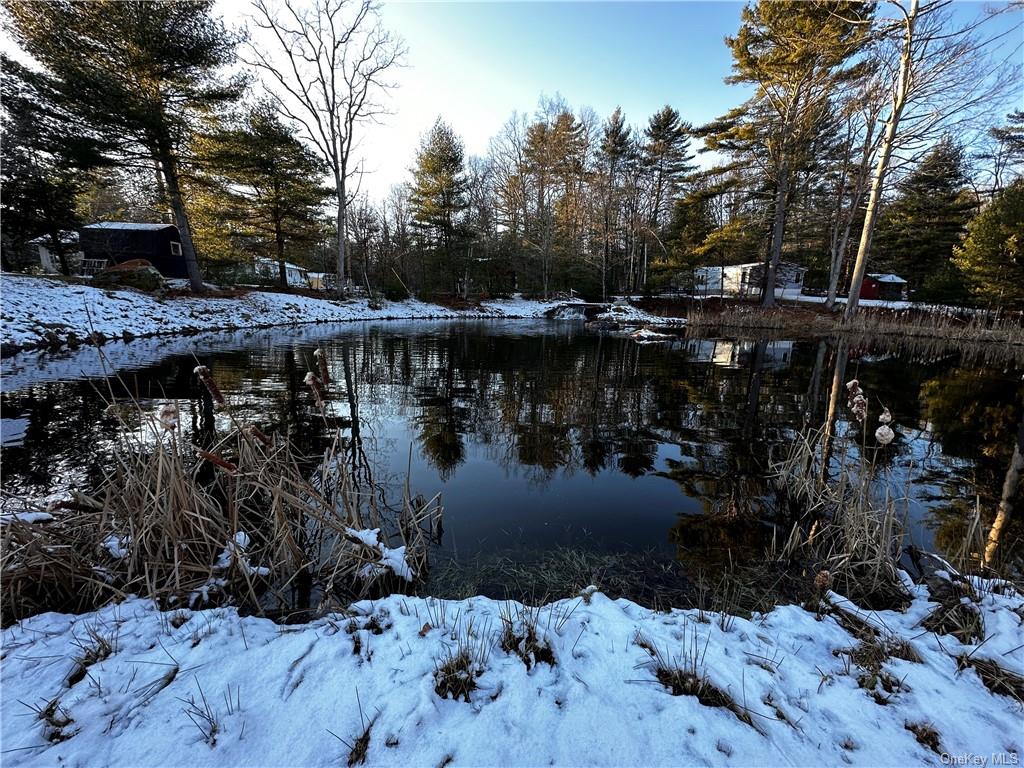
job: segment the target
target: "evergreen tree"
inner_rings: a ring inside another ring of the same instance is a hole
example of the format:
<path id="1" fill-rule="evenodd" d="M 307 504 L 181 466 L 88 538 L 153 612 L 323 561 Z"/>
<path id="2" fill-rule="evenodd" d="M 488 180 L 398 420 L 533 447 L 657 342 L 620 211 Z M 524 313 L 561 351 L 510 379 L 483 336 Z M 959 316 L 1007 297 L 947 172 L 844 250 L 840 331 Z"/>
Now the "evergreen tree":
<path id="1" fill-rule="evenodd" d="M 651 117 L 644 132 L 645 140 L 642 148 L 644 164 L 651 176 L 650 210 L 649 225 L 656 231 L 664 225 L 680 190 L 684 177 L 695 169 L 691 162 L 695 156 L 690 152 L 689 124 L 680 120 L 679 112 L 667 105 Z"/>
<path id="2" fill-rule="evenodd" d="M 55 87 L 67 109 L 89 122 L 106 141 L 121 143 L 120 151 L 136 162 L 157 161 L 180 237 L 193 290 L 202 290 L 202 280 L 193 243 L 192 232 L 182 192 L 180 160 L 200 117 L 239 95 L 237 84 L 226 84 L 215 77 L 218 70 L 233 60 L 236 39 L 211 14 L 213 0 L 178 0 L 169 3 L 152 0 L 55 0 L 45 3 L 22 0 L 3 0 L 12 21 L 15 40 L 53 75 Z"/>
<path id="3" fill-rule="evenodd" d="M 968 224 L 966 239 L 954 249 L 954 262 L 962 272 L 973 295 L 980 300 L 1000 306 L 1024 306 L 1024 179 L 1016 179 Z"/>
<path id="4" fill-rule="evenodd" d="M 89 184 L 92 170 L 103 165 L 102 145 L 80 121 L 59 106 L 54 80 L 44 73 L 34 72 L 5 56 L 0 56 L 0 95 L 4 108 L 0 131 L 4 155 L 0 173 L 3 189 L 1 226 L 5 261 L 12 267 L 30 240 L 38 236 L 47 237 L 47 248 L 58 256 L 62 273 L 70 274 L 69 253 L 77 249 L 77 243 L 65 241 L 62 232 L 76 229 L 81 223 L 76 200 Z"/>
<path id="5" fill-rule="evenodd" d="M 874 241 L 875 262 L 879 268 L 905 278 L 919 299 L 954 301 L 961 297 L 962 287 L 951 261 L 954 247 L 960 242 L 975 205 L 973 197 L 965 190 L 966 178 L 962 148 L 947 137 L 934 146 L 910 174 L 898 184 L 898 196 L 883 213 Z"/>
<path id="6" fill-rule="evenodd" d="M 321 183 L 327 172 L 327 165 L 301 143 L 290 128 L 283 124 L 269 104 L 261 104 L 250 110 L 240 125 L 215 131 L 197 142 L 197 158 L 204 169 L 204 207 L 219 211 L 234 239 L 244 239 L 248 248 L 265 254 L 278 262 L 279 284 L 287 288 L 286 262 L 293 248 L 313 241 L 322 233 L 321 208 L 333 192 Z"/>
<path id="7" fill-rule="evenodd" d="M 622 191 L 621 185 L 627 164 L 634 158 L 635 148 L 630 129 L 626 124 L 622 109 L 618 107 L 604 124 L 599 152 L 601 183 L 602 188 L 601 254 L 600 267 L 602 300 L 607 299 L 607 279 L 608 273 L 613 264 L 612 242 L 615 237 L 614 229 L 617 205 Z"/>
<path id="8" fill-rule="evenodd" d="M 413 171 L 414 179 L 410 197 L 414 223 L 428 238 L 449 283 L 454 289 L 463 271 L 455 255 L 460 233 L 460 216 L 467 206 L 466 194 L 467 184 L 465 173 L 463 143 L 450 127 L 439 119 L 423 138 L 416 156 L 416 164 Z"/>
<path id="9" fill-rule="evenodd" d="M 784 244 L 787 218 L 797 176 L 808 168 L 816 156 L 816 145 L 830 116 L 829 96 L 838 84 L 859 77 L 862 67 L 852 63 L 852 57 L 868 42 L 870 4 L 840 0 L 815 0 L 811 2 L 761 0 L 743 8 L 741 27 L 736 36 L 725 39 L 734 58 L 733 74 L 726 82 L 753 84 L 757 93 L 743 105 L 701 130 L 707 149 L 725 151 L 744 159 L 748 166 L 765 170 L 771 186 L 771 232 L 762 305 L 774 306 L 774 277 Z"/>

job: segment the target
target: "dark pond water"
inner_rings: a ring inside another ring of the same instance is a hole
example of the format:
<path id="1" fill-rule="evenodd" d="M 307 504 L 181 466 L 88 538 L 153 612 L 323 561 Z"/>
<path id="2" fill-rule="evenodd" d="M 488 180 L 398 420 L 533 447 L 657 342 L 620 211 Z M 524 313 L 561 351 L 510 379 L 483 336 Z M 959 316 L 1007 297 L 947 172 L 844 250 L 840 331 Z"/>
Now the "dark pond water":
<path id="1" fill-rule="evenodd" d="M 488 561 L 537 564 L 551 551 L 573 552 L 581 558 L 623 557 L 618 562 L 678 561 L 690 569 L 762 554 L 774 535 L 784 540 L 790 524 L 778 521 L 766 473 L 771 455 L 794 441 L 802 427 L 822 425 L 837 364 L 843 381 L 858 376 L 877 413 L 883 403 L 894 414 L 897 439 L 879 457 L 882 479 L 908 498 L 905 505 L 911 536 L 926 547 L 958 545 L 965 515 L 976 504 L 995 504 L 1020 414 L 1021 369 L 1013 364 L 965 363 L 950 353 L 925 362 L 813 341 L 690 339 L 648 345 L 588 331 L 578 322 L 481 321 L 358 324 L 144 342 L 106 348 L 107 356 L 137 399 L 179 399 L 185 414 L 184 429 L 196 443 L 225 426 L 224 417 L 212 414 L 192 373 L 197 359 L 211 370 L 239 416 L 268 428 L 289 428 L 304 449 L 320 450 L 326 429 L 303 382 L 317 344 L 326 348 L 336 386 L 332 409 L 349 436 L 358 430 L 366 466 L 376 481 L 398 494 L 408 469 L 412 488 L 426 496 L 442 492 L 445 532 L 439 556 L 465 570 Z M 95 350 L 82 350 L 68 359 L 22 357 L 6 362 L 2 402 L 4 437 L 2 490 L 39 496 L 73 485 L 87 486 L 98 479 L 115 421 L 104 413 L 107 391 Z M 843 396 L 835 429 L 840 441 L 853 439 Z M 346 357 L 353 387 L 343 395 Z"/>

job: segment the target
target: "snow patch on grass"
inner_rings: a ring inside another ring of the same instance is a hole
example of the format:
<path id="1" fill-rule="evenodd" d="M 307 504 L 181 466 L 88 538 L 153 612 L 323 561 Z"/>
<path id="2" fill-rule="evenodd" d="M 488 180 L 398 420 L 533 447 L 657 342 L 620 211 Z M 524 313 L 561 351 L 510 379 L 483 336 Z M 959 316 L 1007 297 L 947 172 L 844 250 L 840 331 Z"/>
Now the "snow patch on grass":
<path id="1" fill-rule="evenodd" d="M 905 642 L 914 652 L 854 654 L 861 641 L 831 618 L 791 606 L 723 624 L 700 622 L 699 611 L 656 612 L 597 592 L 534 609 L 479 597 L 458 601 L 389 596 L 304 625 L 282 626 L 226 608 L 161 614 L 151 602 L 133 599 L 81 616 L 43 614 L 3 630 L 2 735 L 7 766 L 68 764 L 171 765 L 334 765 L 355 762 L 394 765 L 666 765 L 696 764 L 895 765 L 933 763 L 938 752 L 983 754 L 1021 752 L 1020 703 L 983 680 L 991 664 L 1013 675 L 1024 672 L 1021 596 L 980 589 L 976 607 L 983 616 L 986 639 L 971 643 L 921 630 L 920 623 L 935 607 L 924 586 L 917 586 L 907 612 L 873 612 L 870 623 L 885 628 L 886 645 Z M 900 684 L 882 699 L 864 686 L 862 663 Z"/>

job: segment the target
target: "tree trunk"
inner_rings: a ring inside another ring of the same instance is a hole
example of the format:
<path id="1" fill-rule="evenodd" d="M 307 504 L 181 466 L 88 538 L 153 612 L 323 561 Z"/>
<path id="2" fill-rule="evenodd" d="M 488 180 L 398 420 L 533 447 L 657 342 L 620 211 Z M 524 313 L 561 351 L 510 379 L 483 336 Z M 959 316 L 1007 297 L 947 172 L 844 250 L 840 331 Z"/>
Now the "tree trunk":
<path id="1" fill-rule="evenodd" d="M 284 240 L 280 217 L 280 215 L 275 215 L 274 226 L 276 251 L 279 270 L 279 283 L 281 288 L 288 289 L 288 285 L 287 268 L 285 259 Z"/>
<path id="2" fill-rule="evenodd" d="M 1024 415 L 1022 415 L 1017 434 L 1013 454 L 1004 479 L 1000 501 L 995 519 L 988 535 L 983 561 L 986 566 L 991 566 L 995 560 L 999 545 L 1002 531 L 1012 515 L 1013 507 L 1013 500 L 1020 482 L 1021 475 L 1024 471 Z"/>
<path id="3" fill-rule="evenodd" d="M 777 187 L 773 228 L 772 240 L 766 267 L 765 280 L 761 298 L 761 306 L 765 308 L 771 308 L 775 306 L 775 293 L 777 268 L 781 253 L 785 231 L 786 217 L 786 207 L 789 189 L 789 176 L 785 161 L 780 168 L 780 177 Z"/>
<path id="4" fill-rule="evenodd" d="M 843 320 L 849 323 L 857 313 L 860 293 L 867 266 L 882 192 L 892 153 L 902 112 L 905 106 L 910 85 L 912 64 L 911 58 L 915 24 L 920 0 L 912 0 L 911 7 L 907 15 L 903 47 L 901 52 L 897 86 L 893 98 L 891 115 L 887 121 L 875 174 L 873 178 L 855 264 Z"/>
<path id="5" fill-rule="evenodd" d="M 159 160 L 166 186 L 166 192 L 175 223 L 178 229 L 190 285 L 193 292 L 203 292 L 204 286 L 193 241 L 191 228 L 180 189 L 177 161 L 169 146 L 161 146 L 159 150 Z"/>
<path id="6" fill-rule="evenodd" d="M 52 230 L 49 234 L 52 249 L 58 258 L 62 274 L 66 276 L 71 276 L 71 271 L 64 244 L 61 239 L 59 230 Z"/>
<path id="7" fill-rule="evenodd" d="M 345 296 L 346 257 L 346 189 L 344 173 L 336 170 L 335 178 L 337 197 L 336 225 L 337 229 L 337 292 L 340 298 Z"/>

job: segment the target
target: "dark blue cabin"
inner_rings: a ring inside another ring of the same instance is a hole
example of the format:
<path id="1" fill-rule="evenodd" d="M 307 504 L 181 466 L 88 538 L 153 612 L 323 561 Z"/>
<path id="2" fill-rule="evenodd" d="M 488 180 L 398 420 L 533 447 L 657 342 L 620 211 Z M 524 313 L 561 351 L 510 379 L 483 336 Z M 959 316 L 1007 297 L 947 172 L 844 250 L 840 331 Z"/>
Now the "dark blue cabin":
<path id="1" fill-rule="evenodd" d="M 101 222 L 82 227 L 79 232 L 79 246 L 86 260 L 97 259 L 113 264 L 118 264 L 135 259 L 146 259 L 166 278 L 188 278 L 178 227 L 170 224 L 123 222 Z"/>

